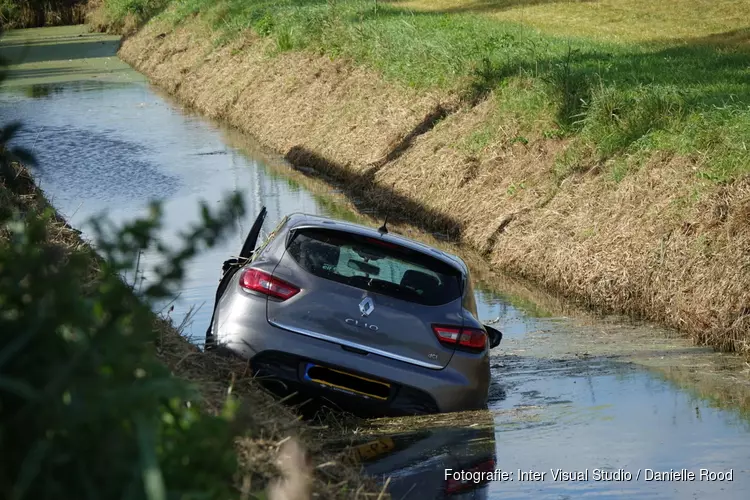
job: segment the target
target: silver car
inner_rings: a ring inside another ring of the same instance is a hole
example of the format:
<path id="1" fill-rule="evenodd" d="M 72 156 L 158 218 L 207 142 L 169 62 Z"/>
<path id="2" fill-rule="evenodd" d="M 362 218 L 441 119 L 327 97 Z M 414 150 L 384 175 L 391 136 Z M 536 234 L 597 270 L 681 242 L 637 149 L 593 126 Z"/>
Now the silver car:
<path id="1" fill-rule="evenodd" d="M 460 258 L 409 239 L 390 234 L 385 224 L 378 229 L 306 214 L 293 214 L 284 218 L 261 245 L 255 248 L 266 213 L 263 207 L 237 259 L 225 261 L 212 319 L 206 335 L 206 349 L 216 349 L 246 358 L 255 376 L 286 394 L 292 392 L 320 396 L 349 411 L 391 415 L 406 415 L 486 408 L 490 380 L 489 349 L 498 345 L 503 334 L 479 322 L 469 270 Z"/>

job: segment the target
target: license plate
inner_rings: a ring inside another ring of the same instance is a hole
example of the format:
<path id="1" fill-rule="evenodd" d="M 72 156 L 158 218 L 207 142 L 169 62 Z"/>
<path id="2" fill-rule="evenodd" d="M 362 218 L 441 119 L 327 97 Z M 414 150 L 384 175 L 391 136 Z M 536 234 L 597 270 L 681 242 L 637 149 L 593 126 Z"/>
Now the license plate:
<path id="1" fill-rule="evenodd" d="M 360 445 L 355 448 L 355 452 L 359 460 L 366 461 L 388 453 L 395 449 L 395 442 L 390 438 L 385 437 L 368 443 Z"/>
<path id="2" fill-rule="evenodd" d="M 304 377 L 307 380 L 333 390 L 346 393 L 384 401 L 389 397 L 384 397 L 376 394 L 372 394 L 365 391 L 356 389 L 311 376 L 309 375 L 311 368 L 319 368 L 339 374 L 382 386 L 389 391 L 391 387 L 390 384 L 351 373 L 314 364 L 308 363 L 305 368 Z"/>

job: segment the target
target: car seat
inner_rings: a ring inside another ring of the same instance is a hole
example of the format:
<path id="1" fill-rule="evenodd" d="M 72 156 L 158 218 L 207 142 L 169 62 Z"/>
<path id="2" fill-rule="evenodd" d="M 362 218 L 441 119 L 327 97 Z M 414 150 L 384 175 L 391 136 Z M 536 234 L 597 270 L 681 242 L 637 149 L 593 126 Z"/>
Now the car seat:
<path id="1" fill-rule="evenodd" d="M 340 257 L 340 248 L 314 239 L 306 238 L 301 241 L 300 248 L 300 263 L 309 271 L 315 274 L 319 274 L 329 272 L 338 265 Z"/>
<path id="2" fill-rule="evenodd" d="M 435 276 L 416 270 L 407 270 L 404 274 L 400 282 L 401 285 L 415 290 L 423 297 L 434 293 L 440 287 L 440 281 Z"/>

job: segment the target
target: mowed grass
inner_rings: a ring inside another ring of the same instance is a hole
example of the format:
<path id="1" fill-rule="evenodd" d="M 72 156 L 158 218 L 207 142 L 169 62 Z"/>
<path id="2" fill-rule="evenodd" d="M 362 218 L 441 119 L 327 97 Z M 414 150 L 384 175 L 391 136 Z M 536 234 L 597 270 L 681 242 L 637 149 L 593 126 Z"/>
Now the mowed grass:
<path id="1" fill-rule="evenodd" d="M 689 40 L 705 37 L 721 40 L 733 41 L 744 32 L 744 42 L 748 40 L 750 0 L 667 0 L 663 1 L 643 0 L 409 0 L 401 1 L 396 0 L 387 3 L 414 10 L 449 13 L 480 13 L 489 15 L 498 20 L 523 23 L 551 34 L 589 37 L 601 40 L 624 42 L 642 42 L 676 40 Z"/>
<path id="2" fill-rule="evenodd" d="M 107 0 L 108 6 L 130 9 L 139 1 L 156 11 L 168 5 L 161 17 L 177 24 L 198 14 L 214 30 L 216 43 L 225 43 L 248 29 L 274 40 L 275 51 L 310 50 L 336 58 L 345 58 L 379 71 L 385 78 L 419 89 L 435 89 L 460 95 L 470 105 L 490 96 L 495 102 L 495 112 L 480 130 L 473 131 L 461 146 L 475 154 L 502 143 L 569 137 L 574 143 L 555 169 L 560 178 L 590 166 L 592 161 L 612 164 L 612 177 L 622 179 L 631 168 L 640 168 L 655 150 L 696 158 L 699 177 L 725 183 L 749 172 L 748 145 L 750 134 L 750 54 L 747 31 L 740 30 L 748 2 L 678 0 L 656 4 L 642 0 L 583 2 L 464 1 L 284 0 Z"/>

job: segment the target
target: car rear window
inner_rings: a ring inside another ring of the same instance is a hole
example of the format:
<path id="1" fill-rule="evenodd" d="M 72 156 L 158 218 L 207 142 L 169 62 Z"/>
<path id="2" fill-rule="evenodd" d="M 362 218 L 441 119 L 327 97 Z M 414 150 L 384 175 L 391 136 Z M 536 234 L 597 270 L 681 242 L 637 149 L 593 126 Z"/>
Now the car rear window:
<path id="1" fill-rule="evenodd" d="M 362 289 L 425 305 L 442 305 L 461 297 L 461 275 L 460 271 L 436 258 L 377 238 L 372 238 L 342 231 L 318 228 L 296 230 L 287 249 L 290 256 L 307 271 L 320 277 Z"/>

